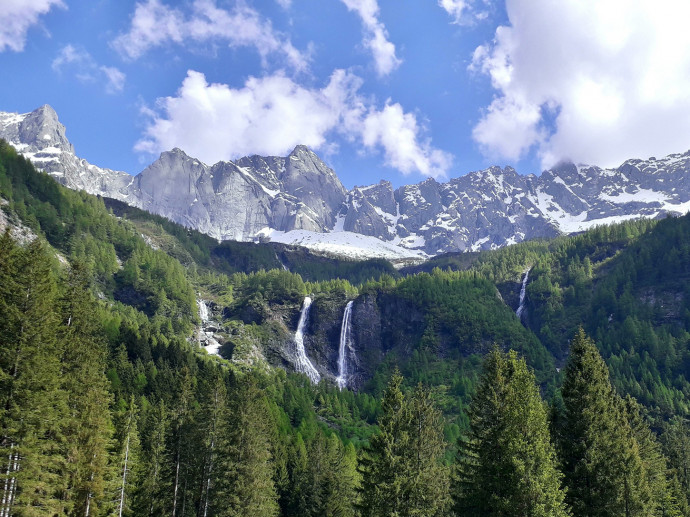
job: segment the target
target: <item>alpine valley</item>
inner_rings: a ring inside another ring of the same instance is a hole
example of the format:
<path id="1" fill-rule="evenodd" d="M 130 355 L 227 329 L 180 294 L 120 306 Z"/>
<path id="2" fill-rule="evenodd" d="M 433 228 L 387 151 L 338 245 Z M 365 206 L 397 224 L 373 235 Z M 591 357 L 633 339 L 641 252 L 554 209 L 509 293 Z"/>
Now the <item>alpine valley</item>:
<path id="1" fill-rule="evenodd" d="M 173 148 L 136 176 L 97 167 L 77 157 L 53 109 L 46 106 L 27 114 L 0 113 L 0 517 L 19 516 L 419 516 L 690 517 L 690 215 L 690 153 L 625 162 L 615 170 L 564 164 L 533 177 L 494 167 L 440 183 L 431 180 L 394 190 L 389 182 L 346 190 L 334 172 L 306 147 L 298 146 L 286 157 L 249 157 L 210 166 Z"/>

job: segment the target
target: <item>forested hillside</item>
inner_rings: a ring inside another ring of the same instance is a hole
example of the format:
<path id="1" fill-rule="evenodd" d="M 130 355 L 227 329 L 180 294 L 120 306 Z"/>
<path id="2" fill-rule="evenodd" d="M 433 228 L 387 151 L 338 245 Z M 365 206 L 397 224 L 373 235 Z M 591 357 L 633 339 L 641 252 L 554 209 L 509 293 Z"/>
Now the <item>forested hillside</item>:
<path id="1" fill-rule="evenodd" d="M 419 515 L 688 516 L 690 436 L 687 420 L 690 313 L 688 257 L 690 218 L 632 222 L 548 241 L 531 242 L 477 255 L 439 257 L 419 268 L 396 272 L 386 261 L 350 262 L 317 256 L 300 249 L 250 243 L 221 243 L 144 212 L 63 188 L 0 142 L 0 199 L 9 226 L 0 239 L 0 459 L 0 515 L 347 516 Z M 294 333 L 308 295 L 313 300 L 303 342 L 322 379 L 317 385 L 294 371 Z M 354 373 L 345 390 L 336 388 L 344 309 L 351 300 Z M 198 341 L 199 299 L 209 301 L 223 358 L 207 354 Z M 521 286 L 528 270 L 522 318 L 516 316 Z"/>

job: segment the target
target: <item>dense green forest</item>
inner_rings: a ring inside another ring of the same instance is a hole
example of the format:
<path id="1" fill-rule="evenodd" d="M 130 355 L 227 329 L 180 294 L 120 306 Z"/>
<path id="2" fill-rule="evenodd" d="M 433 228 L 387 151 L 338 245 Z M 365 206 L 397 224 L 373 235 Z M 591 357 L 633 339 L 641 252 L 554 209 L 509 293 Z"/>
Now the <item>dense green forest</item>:
<path id="1" fill-rule="evenodd" d="M 687 421 L 690 313 L 689 218 L 631 222 L 554 240 L 524 243 L 490 253 L 440 257 L 418 267 L 397 271 L 385 261 L 348 262 L 271 244 L 222 243 L 136 209 L 63 188 L 0 141 L 0 207 L 11 225 L 0 239 L 0 516 L 205 516 L 465 516 L 688 516 L 690 431 Z M 354 334 L 360 358 L 356 390 L 339 390 L 329 378 L 314 386 L 304 375 L 284 371 L 281 350 L 291 340 L 302 301 L 308 294 L 315 299 L 307 345 L 325 370 L 329 368 L 345 302 L 354 300 Z M 212 301 L 222 328 L 224 359 L 204 353 L 194 335 L 199 324 L 197 293 Z M 514 315 L 521 282 L 529 269 L 525 314 L 522 321 Z"/>

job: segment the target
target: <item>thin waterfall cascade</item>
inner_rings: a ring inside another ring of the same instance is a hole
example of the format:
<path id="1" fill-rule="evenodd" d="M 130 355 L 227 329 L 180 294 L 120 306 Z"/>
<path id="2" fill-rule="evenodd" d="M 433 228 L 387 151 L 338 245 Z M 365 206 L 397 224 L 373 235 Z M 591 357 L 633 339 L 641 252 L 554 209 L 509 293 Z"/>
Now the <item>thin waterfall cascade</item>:
<path id="1" fill-rule="evenodd" d="M 348 349 L 354 356 L 354 349 L 352 345 L 352 337 L 351 339 L 352 327 L 351 315 L 352 313 L 353 301 L 349 301 L 346 306 L 343 315 L 341 327 L 339 346 L 338 371 L 338 375 L 336 379 L 336 384 L 341 390 L 347 387 L 348 379 L 350 373 L 348 369 L 348 363 L 347 359 Z"/>
<path id="2" fill-rule="evenodd" d="M 209 313 L 208 308 L 204 300 L 199 299 L 197 302 L 199 310 L 199 316 L 202 322 L 203 323 L 204 323 L 208 322 L 209 318 Z"/>
<path id="3" fill-rule="evenodd" d="M 222 344 L 216 340 L 214 336 L 215 324 L 210 319 L 210 313 L 207 305 L 205 301 L 201 299 L 197 299 L 197 303 L 199 311 L 199 316 L 201 321 L 201 325 L 198 332 L 198 337 L 200 345 L 211 355 L 220 355 L 219 350 Z"/>
<path id="4" fill-rule="evenodd" d="M 312 383 L 317 384 L 320 380 L 320 375 L 307 356 L 304 345 L 304 333 L 308 320 L 309 311 L 313 300 L 307 296 L 304 301 L 301 311 L 297 329 L 294 338 L 294 342 L 296 346 L 295 369 L 299 372 L 304 373 L 308 376 Z"/>
<path id="5" fill-rule="evenodd" d="M 282 259 L 281 258 L 277 253 L 275 253 L 275 257 L 277 261 L 281 264 L 283 270 L 285 271 L 289 271 L 289 269 Z"/>
<path id="6" fill-rule="evenodd" d="M 525 308 L 526 288 L 531 268 L 530 268 L 525 271 L 525 275 L 523 279 L 520 293 L 519 298 L 519 306 L 516 312 L 516 316 L 521 319 L 524 312 Z"/>

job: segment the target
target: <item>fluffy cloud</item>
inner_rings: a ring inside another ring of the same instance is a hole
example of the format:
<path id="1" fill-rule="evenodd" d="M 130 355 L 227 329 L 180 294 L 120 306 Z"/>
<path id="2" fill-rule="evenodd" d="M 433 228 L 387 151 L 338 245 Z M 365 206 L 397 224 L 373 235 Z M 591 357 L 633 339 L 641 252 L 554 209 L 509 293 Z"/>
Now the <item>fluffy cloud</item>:
<path id="1" fill-rule="evenodd" d="M 388 34 L 384 25 L 379 19 L 379 8 L 376 0 L 342 0 L 349 10 L 357 13 L 361 18 L 365 33 L 364 39 L 363 43 L 373 54 L 377 72 L 379 76 L 385 76 L 389 74 L 399 66 L 402 62 L 396 55 L 395 45 L 388 40 Z"/>
<path id="2" fill-rule="evenodd" d="M 445 152 L 432 148 L 428 140 L 419 142 L 420 129 L 413 114 L 404 112 L 400 104 L 387 104 L 381 111 L 371 110 L 363 120 L 361 135 L 364 145 L 371 149 L 381 145 L 384 151 L 387 164 L 406 174 L 415 171 L 427 176 L 439 177 L 444 176 L 452 161 L 451 156 Z"/>
<path id="3" fill-rule="evenodd" d="M 257 11 L 239 1 L 232 10 L 220 9 L 214 0 L 194 0 L 189 15 L 158 0 L 147 0 L 137 4 L 133 15 L 129 32 L 119 35 L 112 44 L 122 55 L 130 59 L 138 58 L 152 48 L 172 43 L 182 44 L 190 40 L 195 42 L 220 41 L 225 42 L 232 47 L 254 47 L 265 62 L 269 55 L 280 55 L 295 70 L 304 70 L 308 67 L 309 58 L 293 46 L 289 39 L 274 30 L 270 21 L 263 19 Z"/>
<path id="4" fill-rule="evenodd" d="M 4 51 L 8 49 L 18 52 L 23 50 L 26 42 L 26 37 L 28 29 L 33 25 L 37 23 L 40 16 L 49 12 L 53 6 L 64 7 L 64 3 L 60 0 L 10 0 L 2 3 L 0 7 L 0 52 Z"/>
<path id="5" fill-rule="evenodd" d="M 202 73 L 189 71 L 176 96 L 159 99 L 155 110 L 144 110 L 150 119 L 143 138 L 136 144 L 136 150 L 153 154 L 176 147 L 182 148 L 191 155 L 210 163 L 252 154 L 285 155 L 299 143 L 315 149 L 331 149 L 337 135 L 360 143 L 369 150 L 383 152 L 387 164 L 405 173 L 416 171 L 429 176 L 443 176 L 451 163 L 451 156 L 432 147 L 430 142 L 426 140 L 414 114 L 404 112 L 399 104 L 387 103 L 381 111 L 357 93 L 362 83 L 360 78 L 345 70 L 335 70 L 324 88 L 307 88 L 280 74 L 259 78 L 249 78 L 243 88 L 235 89 L 223 84 L 209 84 Z"/>
<path id="6" fill-rule="evenodd" d="M 124 87 L 126 75 L 117 68 L 99 65 L 88 52 L 72 45 L 67 45 L 60 50 L 56 57 L 52 62 L 52 69 L 57 73 L 62 73 L 66 70 L 71 71 L 81 82 L 92 82 L 102 84 L 107 94 L 113 94 L 121 92 Z"/>
<path id="7" fill-rule="evenodd" d="M 651 2 L 644 0 L 507 0 L 507 11 L 511 26 L 498 27 L 493 43 L 476 48 L 470 69 L 488 75 L 497 94 L 474 129 L 473 136 L 487 154 L 515 160 L 536 148 L 545 168 L 562 159 L 612 166 L 629 157 L 644 157 L 686 150 L 690 145 L 690 70 L 690 32 L 686 27 L 690 14 L 690 4 L 684 1 L 662 0 Z"/>

